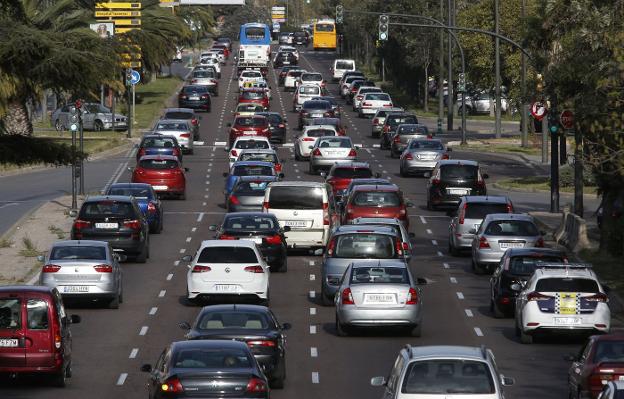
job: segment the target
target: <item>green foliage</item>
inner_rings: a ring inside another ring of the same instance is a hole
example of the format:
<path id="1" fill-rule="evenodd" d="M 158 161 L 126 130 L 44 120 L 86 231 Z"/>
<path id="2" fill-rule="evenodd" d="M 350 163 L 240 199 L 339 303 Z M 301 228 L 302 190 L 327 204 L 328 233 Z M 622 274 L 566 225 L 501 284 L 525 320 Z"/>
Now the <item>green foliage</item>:
<path id="1" fill-rule="evenodd" d="M 0 164 L 7 164 L 26 165 L 38 163 L 44 163 L 56 166 L 67 165 L 72 163 L 71 147 L 65 144 L 56 143 L 49 139 L 23 136 L 19 135 L 0 135 Z M 76 153 L 78 158 L 82 157 L 85 158 L 89 155 Z"/>
<path id="2" fill-rule="evenodd" d="M 574 169 L 573 165 L 565 165 L 560 168 L 559 173 L 559 177 L 560 187 L 574 187 Z M 596 186 L 595 177 L 590 168 L 583 168 L 583 185 L 590 187 Z"/>

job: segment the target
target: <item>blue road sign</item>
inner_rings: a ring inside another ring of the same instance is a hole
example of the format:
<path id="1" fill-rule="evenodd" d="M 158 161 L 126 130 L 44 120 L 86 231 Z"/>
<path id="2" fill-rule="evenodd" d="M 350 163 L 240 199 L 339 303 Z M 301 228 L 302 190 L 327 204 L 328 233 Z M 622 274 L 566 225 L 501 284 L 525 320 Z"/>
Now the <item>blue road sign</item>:
<path id="1" fill-rule="evenodd" d="M 131 74 L 131 78 L 130 83 L 133 85 L 135 85 L 139 83 L 141 79 L 140 74 L 138 71 L 132 70 Z"/>

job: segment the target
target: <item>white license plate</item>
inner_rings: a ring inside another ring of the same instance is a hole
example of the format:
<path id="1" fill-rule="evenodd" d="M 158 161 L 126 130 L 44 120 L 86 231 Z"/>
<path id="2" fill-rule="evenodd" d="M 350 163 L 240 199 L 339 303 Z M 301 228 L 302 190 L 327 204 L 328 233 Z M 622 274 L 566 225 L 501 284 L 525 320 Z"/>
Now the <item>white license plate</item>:
<path id="1" fill-rule="evenodd" d="M 624 381 L 624 375 L 622 375 L 618 377 L 618 380 L 623 381 Z"/>
<path id="2" fill-rule="evenodd" d="M 0 339 L 0 347 L 17 347 L 19 346 L 18 339 Z"/>
<path id="3" fill-rule="evenodd" d="M 285 226 L 294 227 L 307 227 L 308 223 L 307 221 L 303 220 L 287 220 L 283 222 Z"/>
<path id="4" fill-rule="evenodd" d="M 312 114 L 311 117 L 314 118 L 319 118 L 323 116 L 322 114 L 316 113 L 317 114 Z"/>
<path id="5" fill-rule="evenodd" d="M 89 292 L 89 287 L 87 286 L 66 286 L 63 288 L 63 292 L 66 293 L 84 293 Z"/>
<path id="6" fill-rule="evenodd" d="M 250 131 L 244 131 L 243 134 L 246 135 L 257 135 L 257 132 L 252 130 Z"/>
<path id="7" fill-rule="evenodd" d="M 217 284 L 218 285 L 214 285 L 214 291 L 219 292 L 233 293 L 237 292 L 239 286 L 235 285 L 231 285 Z"/>
<path id="8" fill-rule="evenodd" d="M 197 96 L 192 96 L 188 98 L 191 100 L 197 100 L 201 99 Z"/>
<path id="9" fill-rule="evenodd" d="M 582 320 L 581 318 L 575 317 L 555 317 L 554 320 L 555 324 L 560 325 L 577 325 L 581 324 Z"/>
<path id="10" fill-rule="evenodd" d="M 284 65 L 289 64 L 291 63 L 288 61 L 283 61 L 283 63 Z"/>
<path id="11" fill-rule="evenodd" d="M 455 195 L 467 195 L 470 193 L 470 189 L 456 188 L 447 188 L 447 190 L 448 194 Z"/>
<path id="12" fill-rule="evenodd" d="M 117 224 L 119 223 L 95 223 L 95 227 L 97 228 L 108 229 L 117 229 L 119 225 Z"/>
<path id="13" fill-rule="evenodd" d="M 391 304 L 396 303 L 395 296 L 391 294 L 365 294 L 364 300 L 365 304 Z"/>
<path id="14" fill-rule="evenodd" d="M 499 242 L 499 245 L 501 249 L 512 248 L 522 248 L 524 247 L 524 243 L 510 242 Z"/>
<path id="15" fill-rule="evenodd" d="M 254 237 L 249 239 L 251 241 L 252 241 L 257 244 L 262 244 L 262 238 L 256 237 Z"/>
<path id="16" fill-rule="evenodd" d="M 155 185 L 151 187 L 153 187 L 154 191 L 155 190 L 159 191 L 158 190 L 162 191 L 163 190 L 167 190 L 168 186 L 164 185 Z"/>

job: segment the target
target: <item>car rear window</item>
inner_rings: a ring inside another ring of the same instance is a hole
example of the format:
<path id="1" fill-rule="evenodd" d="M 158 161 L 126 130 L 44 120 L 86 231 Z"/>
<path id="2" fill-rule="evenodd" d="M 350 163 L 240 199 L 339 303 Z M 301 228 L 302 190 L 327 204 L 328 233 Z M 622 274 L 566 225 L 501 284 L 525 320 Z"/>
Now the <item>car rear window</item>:
<path id="1" fill-rule="evenodd" d="M 439 395 L 477 395 L 492 394 L 496 392 L 494 382 L 489 367 L 486 362 L 457 359 L 444 359 L 442 360 L 424 360 L 411 362 L 406 372 L 401 389 L 402 393 L 408 394 Z"/>
<path id="2" fill-rule="evenodd" d="M 164 136 L 157 138 L 148 138 L 144 139 L 141 145 L 142 148 L 174 148 L 176 145 L 176 140 L 171 137 Z"/>
<path id="3" fill-rule="evenodd" d="M 357 267 L 352 270 L 350 282 L 351 285 L 358 284 L 385 284 L 383 283 L 392 284 L 409 284 L 410 282 L 406 269 L 394 267 Z"/>
<path id="4" fill-rule="evenodd" d="M 270 188 L 269 207 L 273 209 L 285 209 L 308 210 L 317 210 L 323 208 L 323 189 L 319 187 L 302 187 L 294 186 L 292 187 L 282 186 Z"/>
<path id="5" fill-rule="evenodd" d="M 594 356 L 593 363 L 597 364 L 602 362 L 615 363 L 624 363 L 624 341 L 618 341 L 605 340 L 597 342 Z"/>
<path id="6" fill-rule="evenodd" d="M 444 150 L 444 147 L 440 141 L 432 140 L 411 140 L 409 148 L 412 149 L 437 150 L 436 151 Z"/>
<path id="7" fill-rule="evenodd" d="M 208 92 L 208 88 L 205 86 L 185 86 L 182 90 L 185 94 L 196 93 L 206 93 Z"/>
<path id="8" fill-rule="evenodd" d="M 194 116 L 194 114 L 190 112 L 172 111 L 165 113 L 164 118 L 167 119 L 192 119 Z"/>
<path id="9" fill-rule="evenodd" d="M 329 138 L 319 139 L 318 147 L 323 148 L 352 148 L 352 143 L 350 139 L 346 137 L 335 137 L 333 138 Z"/>
<path id="10" fill-rule="evenodd" d="M 301 86 L 299 89 L 299 94 L 312 95 L 319 95 L 320 93 L 320 87 L 316 86 Z"/>
<path id="11" fill-rule="evenodd" d="M 503 203 L 496 204 L 494 203 L 475 203 L 471 202 L 466 204 L 465 213 L 465 218 L 470 219 L 484 219 L 488 214 L 501 213 L 508 213 L 507 204 Z"/>
<path id="12" fill-rule="evenodd" d="M 232 215 L 228 216 L 224 222 L 224 226 L 226 229 L 239 230 L 252 230 L 275 229 L 277 226 L 277 221 L 273 217 L 269 216 L 253 215 L 255 216 L 243 215 Z"/>
<path id="13" fill-rule="evenodd" d="M 289 71 L 288 74 L 288 76 L 294 77 L 296 78 L 300 76 L 304 72 L 300 71 Z"/>
<path id="14" fill-rule="evenodd" d="M 332 130 L 316 129 L 311 129 L 306 131 L 307 136 L 310 137 L 335 136 L 336 132 Z"/>
<path id="15" fill-rule="evenodd" d="M 199 70 L 193 72 L 193 78 L 214 78 L 216 77 L 214 73 L 214 72 L 206 70 Z"/>
<path id="16" fill-rule="evenodd" d="M 0 330 L 7 329 L 21 329 L 22 325 L 21 316 L 22 315 L 21 308 L 21 300 L 14 298 L 0 298 Z"/>
<path id="17" fill-rule="evenodd" d="M 211 247 L 207 247 L 202 250 L 196 263 L 259 263 L 255 252 L 251 248 L 245 247 L 213 246 Z"/>
<path id="18" fill-rule="evenodd" d="M 248 195 L 263 196 L 265 191 L 267 187 L 270 182 L 266 181 L 244 181 L 246 182 L 241 182 L 235 187 L 234 192 L 239 195 L 243 194 L 244 195 Z"/>
<path id="19" fill-rule="evenodd" d="M 304 102 L 303 107 L 305 109 L 321 109 L 326 110 L 331 108 L 331 104 L 327 101 L 309 101 L 311 100 Z M 317 94 L 319 93 L 315 93 L 313 94 Z"/>
<path id="20" fill-rule="evenodd" d="M 265 94 L 264 92 L 254 91 L 244 91 L 241 96 L 241 98 L 246 99 L 260 99 L 264 98 Z"/>
<path id="21" fill-rule="evenodd" d="M 239 104 L 236 109 L 237 112 L 246 112 L 263 111 L 264 109 L 261 105 L 252 103 L 247 103 L 245 104 Z"/>
<path id="22" fill-rule="evenodd" d="M 485 234 L 495 236 L 535 236 L 539 235 L 539 231 L 533 222 L 520 220 L 502 220 L 498 221 L 491 221 L 485 229 Z"/>
<path id="23" fill-rule="evenodd" d="M 199 369 L 228 369 L 247 368 L 251 367 L 251 362 L 246 353 L 238 349 L 206 348 L 192 348 L 181 350 L 174 354 L 172 361 L 172 367 L 178 368 Z"/>
<path id="24" fill-rule="evenodd" d="M 577 278 L 545 278 L 539 280 L 536 284 L 535 292 L 571 292 L 594 293 L 600 292 L 597 282 L 591 279 Z"/>
<path id="25" fill-rule="evenodd" d="M 244 153 L 239 156 L 239 161 L 258 161 L 276 163 L 278 162 L 277 156 L 275 154 L 267 153 Z"/>
<path id="26" fill-rule="evenodd" d="M 509 271 L 514 274 L 519 275 L 531 275 L 535 270 L 537 262 L 556 263 L 561 263 L 565 261 L 564 257 L 556 256 L 515 256 L 510 259 L 509 266 Z"/>
<path id="27" fill-rule="evenodd" d="M 322 81 L 323 79 L 322 75 L 320 74 L 303 74 L 301 78 L 303 82 L 304 81 Z"/>
<path id="28" fill-rule="evenodd" d="M 283 122 L 282 117 L 278 114 L 260 114 L 263 116 L 267 118 L 271 124 L 278 124 Z"/>
<path id="29" fill-rule="evenodd" d="M 401 201 L 399 195 L 394 192 L 373 191 L 371 192 L 359 192 L 355 194 L 353 199 L 352 204 L 356 206 L 375 207 L 397 207 L 401 205 Z"/>
<path id="30" fill-rule="evenodd" d="M 477 180 L 478 174 L 478 166 L 468 165 L 449 164 L 447 165 L 443 165 L 440 167 L 441 173 L 441 180 Z"/>
<path id="31" fill-rule="evenodd" d="M 266 118 L 262 117 L 237 117 L 235 123 L 236 125 L 241 126 L 253 127 L 264 126 L 268 123 L 267 122 Z"/>
<path id="32" fill-rule="evenodd" d="M 257 165 L 239 165 L 235 166 L 232 174 L 235 176 L 269 176 L 273 175 L 273 169 L 271 166 Z"/>
<path id="33" fill-rule="evenodd" d="M 151 199 L 153 198 L 152 191 L 148 188 L 140 188 L 118 187 L 113 187 L 108 190 L 107 196 L 109 195 L 133 196 L 137 198 L 146 198 Z"/>
<path id="34" fill-rule="evenodd" d="M 396 258 L 397 254 L 395 250 L 395 238 L 389 235 L 372 233 L 355 233 L 351 234 L 344 234 L 338 235 L 335 239 L 335 250 L 332 257 L 339 258 L 383 259 Z"/>
<path id="35" fill-rule="evenodd" d="M 335 168 L 332 173 L 332 177 L 341 178 L 348 178 L 352 179 L 359 178 L 371 178 L 373 175 L 371 170 L 367 168 Z"/>
<path id="36" fill-rule="evenodd" d="M 248 312 L 238 310 L 234 311 L 220 311 L 210 312 L 202 315 L 197 327 L 200 330 L 225 329 L 266 329 L 270 327 L 274 327 L 274 325 L 265 314 L 258 312 Z"/>
<path id="37" fill-rule="evenodd" d="M 268 142 L 267 141 L 253 140 L 238 140 L 236 143 L 235 148 L 238 149 L 268 149 L 270 146 Z"/>
<path id="38" fill-rule="evenodd" d="M 189 129 L 187 123 L 181 122 L 163 122 L 157 124 L 156 130 L 164 130 L 183 131 L 188 131 Z"/>
<path id="39" fill-rule="evenodd" d="M 27 326 L 29 330 L 46 330 L 49 328 L 48 311 L 48 304 L 45 300 L 41 299 L 29 299 L 27 302 Z"/>
<path id="40" fill-rule="evenodd" d="M 360 95 L 363 95 L 367 93 L 372 93 L 381 92 L 381 89 L 379 88 L 362 88 L 360 91 Z"/>
<path id="41" fill-rule="evenodd" d="M 106 260 L 106 248 L 99 246 L 59 246 L 52 249 L 50 256 L 50 260 L 68 260 L 77 259 L 86 260 L 84 259 L 93 260 Z"/>
<path id="42" fill-rule="evenodd" d="M 364 99 L 366 100 L 385 101 L 390 101 L 390 97 L 388 94 L 368 93 L 365 97 Z"/>
<path id="43" fill-rule="evenodd" d="M 337 60 L 335 69 L 340 70 L 348 70 L 353 69 L 355 68 L 354 63 L 355 62 L 342 61 L 338 61 Z"/>
<path id="44" fill-rule="evenodd" d="M 141 168 L 150 169 L 162 170 L 175 169 L 179 167 L 179 162 L 175 160 L 171 159 L 142 159 L 139 161 L 139 165 Z"/>
<path id="45" fill-rule="evenodd" d="M 405 126 L 400 126 L 397 130 L 398 134 L 401 135 L 417 135 L 419 134 L 426 135 L 428 134 L 428 130 L 426 126 L 422 125 L 409 125 Z"/>
<path id="46" fill-rule="evenodd" d="M 386 123 L 394 126 L 402 124 L 418 124 L 418 119 L 414 116 L 397 116 L 389 115 L 388 117 L 387 115 Z"/>
<path id="47" fill-rule="evenodd" d="M 81 209 L 80 217 L 104 217 L 127 218 L 135 218 L 134 208 L 130 202 L 110 200 L 103 200 L 101 201 L 84 203 Z"/>

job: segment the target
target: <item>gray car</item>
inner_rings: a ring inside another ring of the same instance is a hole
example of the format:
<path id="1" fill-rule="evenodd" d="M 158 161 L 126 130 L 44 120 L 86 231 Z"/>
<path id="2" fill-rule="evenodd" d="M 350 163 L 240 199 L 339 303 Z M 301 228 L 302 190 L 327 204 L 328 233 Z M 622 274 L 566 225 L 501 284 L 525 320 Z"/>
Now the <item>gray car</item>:
<path id="1" fill-rule="evenodd" d="M 343 161 L 357 161 L 357 151 L 350 137 L 346 136 L 324 136 L 318 138 L 311 149 L 309 163 L 309 174 L 316 174 L 319 169 L 330 169 L 336 162 Z"/>
<path id="2" fill-rule="evenodd" d="M 189 78 L 189 84 L 196 85 L 207 86 L 209 91 L 215 96 L 218 96 L 218 73 L 210 70 L 194 70 Z"/>
<path id="3" fill-rule="evenodd" d="M 262 211 L 263 202 L 266 188 L 270 182 L 277 181 L 279 177 L 275 176 L 240 176 L 236 184 L 228 198 L 226 205 L 228 212 L 241 212 Z"/>
<path id="4" fill-rule="evenodd" d="M 390 148 L 392 157 L 399 157 L 407 147 L 408 143 L 413 139 L 426 139 L 431 138 L 427 126 L 420 124 L 402 124 L 397 127 L 395 134 L 391 138 L 391 144 Z"/>
<path id="5" fill-rule="evenodd" d="M 449 153 L 452 149 L 444 146 L 440 139 L 411 139 L 408 143 L 400 157 L 400 174 L 403 178 L 413 174 L 422 174 L 432 171 L 439 160 L 445 159 L 449 159 Z"/>
<path id="6" fill-rule="evenodd" d="M 352 262 L 365 259 L 380 260 L 393 259 L 405 262 L 400 235 L 395 228 L 388 226 L 362 225 L 342 225 L 336 229 L 329 242 L 324 253 L 323 262 L 321 272 L 322 276 L 321 283 L 321 300 L 323 305 L 331 305 L 340 284 L 341 279 L 347 268 Z"/>
<path id="7" fill-rule="evenodd" d="M 127 116 L 117 113 L 113 114 L 110 109 L 98 103 L 84 103 L 81 108 L 82 112 L 81 116 L 84 130 L 92 130 L 96 131 L 109 130 L 113 128 L 113 117 L 115 121 L 115 130 L 127 130 Z M 70 109 L 71 105 L 66 105 L 52 112 L 51 121 L 57 131 L 63 131 L 69 128 Z"/>
<path id="8" fill-rule="evenodd" d="M 50 287 L 56 287 L 64 298 L 99 300 L 106 301 L 110 308 L 118 308 L 123 299 L 122 292 L 122 271 L 118 262 L 125 259 L 125 256 L 114 253 L 110 244 L 103 241 L 79 240 L 57 241 L 47 254 L 38 259 L 44 263 L 38 284 Z"/>
<path id="9" fill-rule="evenodd" d="M 386 260 L 382 261 L 357 261 L 350 264 L 341 280 L 341 284 L 335 297 L 336 315 L 336 330 L 338 335 L 343 336 L 348 335 L 354 327 L 397 327 L 410 328 L 413 336 L 420 337 L 422 326 L 422 293 L 416 282 L 425 283 L 423 279 L 415 280 L 404 262 L 397 260 Z"/>
<path id="10" fill-rule="evenodd" d="M 491 271 L 498 265 L 505 251 L 510 248 L 519 248 L 544 247 L 544 241 L 541 233 L 536 225 L 532 216 L 525 214 L 495 213 L 487 215 L 484 219 L 474 237 L 472 243 L 472 266 L 474 271 L 478 273 L 485 269 Z"/>
<path id="11" fill-rule="evenodd" d="M 364 217 L 358 217 L 349 221 L 348 223 L 354 225 L 367 225 L 390 226 L 395 227 L 400 233 L 406 262 L 410 262 L 412 255 L 412 249 L 411 238 L 415 237 L 415 233 L 409 233 L 402 221 L 396 218 L 386 218 Z"/>
<path id="12" fill-rule="evenodd" d="M 497 213 L 513 213 L 513 206 L 510 199 L 505 196 L 462 196 L 456 211 L 452 212 L 452 217 L 449 226 L 449 253 L 454 256 L 458 256 L 461 250 L 466 250 L 471 248 L 473 239 L 483 220 L 488 214 Z"/>
<path id="13" fill-rule="evenodd" d="M 183 152 L 186 153 L 193 154 L 194 149 L 193 130 L 191 122 L 189 120 L 179 119 L 161 119 L 156 124 L 152 130 L 151 134 L 159 134 L 173 136 L 176 138 L 181 147 Z"/>

